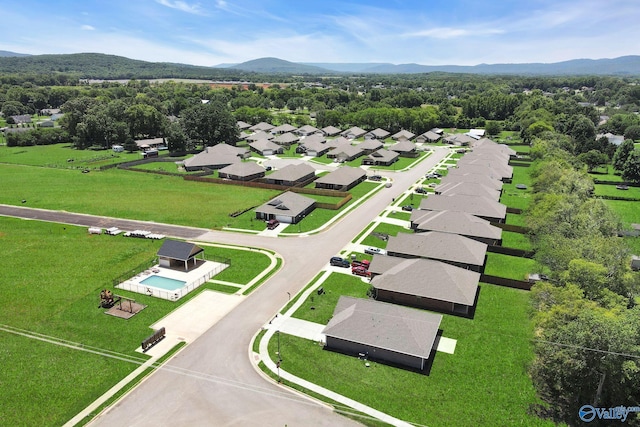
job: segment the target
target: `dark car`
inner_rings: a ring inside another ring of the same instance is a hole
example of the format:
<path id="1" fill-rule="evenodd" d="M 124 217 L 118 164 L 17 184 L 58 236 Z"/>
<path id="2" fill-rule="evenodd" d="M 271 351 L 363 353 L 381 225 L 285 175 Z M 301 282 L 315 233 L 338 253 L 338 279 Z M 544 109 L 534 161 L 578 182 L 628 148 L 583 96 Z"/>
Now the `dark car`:
<path id="1" fill-rule="evenodd" d="M 371 177 L 370 175 L 368 179 L 374 181 L 380 181 L 382 180 L 382 176 L 378 175 L 372 175 Z"/>
<path id="2" fill-rule="evenodd" d="M 275 229 L 279 225 L 279 221 L 275 219 L 271 219 L 267 221 L 267 229 L 271 230 Z"/>
<path id="3" fill-rule="evenodd" d="M 352 267 L 352 274 L 365 277 L 369 277 L 370 275 L 370 273 L 367 269 L 362 266 Z"/>
<path id="4" fill-rule="evenodd" d="M 332 257 L 330 260 L 330 265 L 332 266 L 336 266 L 345 268 L 349 268 L 351 265 L 349 261 L 343 258 L 339 257 Z"/>
<path id="5" fill-rule="evenodd" d="M 427 190 L 422 187 L 419 187 L 415 189 L 415 192 L 421 194 L 426 194 L 427 192 Z"/>
<path id="6" fill-rule="evenodd" d="M 402 206 L 402 210 L 405 211 L 412 211 L 414 209 L 413 206 L 409 205 L 404 205 L 406 206 Z"/>
<path id="7" fill-rule="evenodd" d="M 366 260 L 353 260 L 351 264 L 352 269 L 353 268 L 360 267 L 367 269 L 365 270 L 368 270 L 370 265 L 370 261 L 365 259 Z"/>

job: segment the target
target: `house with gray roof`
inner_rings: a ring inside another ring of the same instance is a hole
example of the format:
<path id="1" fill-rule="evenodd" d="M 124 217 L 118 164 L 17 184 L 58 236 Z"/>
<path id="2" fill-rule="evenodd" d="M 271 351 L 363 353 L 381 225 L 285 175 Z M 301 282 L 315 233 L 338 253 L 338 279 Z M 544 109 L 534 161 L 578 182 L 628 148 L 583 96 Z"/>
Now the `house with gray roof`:
<path id="1" fill-rule="evenodd" d="M 298 135 L 303 136 L 305 136 L 313 134 L 319 131 L 316 127 L 309 125 L 304 125 L 295 131 Z"/>
<path id="2" fill-rule="evenodd" d="M 491 245 L 501 245 L 502 229 L 493 225 L 488 221 L 473 215 L 464 212 L 448 211 L 427 211 L 416 209 L 411 212 L 411 228 L 418 233 L 424 232 L 435 231 L 460 235 L 486 244 Z"/>
<path id="3" fill-rule="evenodd" d="M 321 131 L 325 136 L 333 136 L 338 135 L 341 131 L 342 130 L 338 128 L 333 126 L 329 126 L 322 128 Z"/>
<path id="4" fill-rule="evenodd" d="M 192 243 L 168 239 L 165 239 L 157 254 L 160 267 L 169 268 L 173 268 L 187 271 L 198 266 L 198 261 L 197 256 L 201 255 L 202 261 L 204 261 L 204 249 L 203 249 Z"/>
<path id="5" fill-rule="evenodd" d="M 188 159 L 184 160 L 184 166 L 186 171 L 193 171 L 207 169 L 220 169 L 234 163 L 241 162 L 250 152 L 245 148 L 235 147 L 227 144 L 218 144 L 211 147 L 206 147 L 203 151 Z"/>
<path id="6" fill-rule="evenodd" d="M 262 220 L 268 221 L 272 219 L 275 219 L 282 223 L 296 224 L 315 209 L 316 200 L 293 192 L 288 191 L 283 193 L 266 203 L 256 208 L 256 218 Z"/>
<path id="7" fill-rule="evenodd" d="M 151 138 L 135 140 L 135 143 L 138 149 L 145 151 L 151 149 L 166 149 L 166 143 L 163 137 L 156 138 Z"/>
<path id="8" fill-rule="evenodd" d="M 277 154 L 281 154 L 285 151 L 283 147 L 267 139 L 260 139 L 250 143 L 248 145 L 252 151 L 256 152 L 264 156 L 269 156 Z"/>
<path id="9" fill-rule="evenodd" d="M 334 158 L 341 162 L 347 162 L 356 159 L 364 154 L 362 150 L 356 144 L 356 146 L 348 144 L 341 144 L 341 145 L 333 149 L 327 153 L 327 158 Z"/>
<path id="10" fill-rule="evenodd" d="M 456 194 L 464 195 L 488 197 L 496 201 L 499 201 L 501 196 L 501 191 L 486 186 L 480 183 L 470 182 L 450 182 L 438 185 L 434 189 L 436 195 L 458 195 Z"/>
<path id="11" fill-rule="evenodd" d="M 269 132 L 262 131 L 258 131 L 254 133 L 245 137 L 245 140 L 249 142 L 253 142 L 259 140 L 272 140 L 275 136 Z"/>
<path id="12" fill-rule="evenodd" d="M 332 148 L 336 148 L 342 146 L 346 146 L 351 145 L 352 141 L 342 136 L 332 139 L 327 139 L 325 143 L 328 146 Z"/>
<path id="13" fill-rule="evenodd" d="M 417 151 L 417 146 L 412 142 L 407 139 L 402 139 L 396 143 L 390 146 L 389 150 L 397 152 L 401 157 L 416 157 L 420 154 Z"/>
<path id="14" fill-rule="evenodd" d="M 516 151 L 504 144 L 500 144 L 488 138 L 481 138 L 481 139 L 472 143 L 473 151 L 476 152 L 497 152 L 501 153 L 506 154 L 512 158 L 516 156 Z"/>
<path id="15" fill-rule="evenodd" d="M 301 144 L 305 149 L 305 153 L 309 156 L 316 157 L 320 157 L 327 153 L 332 147 L 323 142 L 319 139 L 311 139 L 311 137 L 308 137 L 303 140 Z"/>
<path id="16" fill-rule="evenodd" d="M 249 129 L 251 126 L 250 124 L 243 121 L 237 121 L 237 123 L 236 124 L 239 130 L 242 131 Z"/>
<path id="17" fill-rule="evenodd" d="M 446 176 L 441 179 L 440 184 L 455 182 L 465 182 L 478 183 L 495 190 L 501 190 L 503 186 L 503 181 L 483 175 L 472 173 L 466 173 L 462 172 L 454 168 L 449 170 L 449 172 Z"/>
<path id="18" fill-rule="evenodd" d="M 371 280 L 371 285 L 374 289 L 375 300 L 441 312 L 468 316 L 473 313 L 479 288 L 480 273 L 441 262 L 428 259 L 403 259 L 402 261 Z"/>
<path id="19" fill-rule="evenodd" d="M 457 176 L 471 174 L 477 176 L 483 176 L 496 181 L 502 182 L 502 175 L 486 167 L 471 166 L 467 167 L 463 165 L 459 167 L 448 167 L 447 177 L 452 176 Z"/>
<path id="20" fill-rule="evenodd" d="M 284 145 L 288 146 L 298 142 L 299 140 L 299 136 L 298 136 L 293 133 L 289 132 L 278 135 L 279 136 L 274 137 L 273 142 L 280 145 Z"/>
<path id="21" fill-rule="evenodd" d="M 31 123 L 32 121 L 31 115 L 26 114 L 24 115 L 14 115 L 9 117 L 11 120 L 7 123 L 13 122 L 13 124 L 18 124 Z"/>
<path id="22" fill-rule="evenodd" d="M 261 122 L 254 125 L 249 128 L 250 130 L 255 132 L 259 131 L 268 132 L 272 130 L 275 126 L 265 122 Z"/>
<path id="23" fill-rule="evenodd" d="M 365 139 L 365 141 L 358 143 L 357 146 L 363 151 L 365 155 L 370 154 L 375 151 L 383 148 L 384 146 L 383 142 L 379 140 L 375 139 Z"/>
<path id="24" fill-rule="evenodd" d="M 440 140 L 441 139 L 441 135 L 437 133 L 430 130 L 420 135 L 415 138 L 415 141 L 419 143 L 434 143 Z"/>
<path id="25" fill-rule="evenodd" d="M 366 173 L 363 169 L 346 166 L 342 166 L 331 172 L 330 173 L 319 178 L 315 182 L 315 188 L 321 188 L 330 189 L 343 191 L 347 191 L 366 179 Z"/>
<path id="26" fill-rule="evenodd" d="M 392 164 L 398 160 L 399 156 L 398 152 L 387 150 L 382 148 L 370 154 L 362 160 L 362 165 L 384 166 L 388 166 Z"/>
<path id="27" fill-rule="evenodd" d="M 442 315 L 372 300 L 340 296 L 332 318 L 322 332 L 326 337 L 325 348 L 355 356 L 364 355 L 369 359 L 428 372 L 435 352 L 434 347 L 442 319 Z"/>
<path id="28" fill-rule="evenodd" d="M 290 186 L 294 186 L 311 181 L 315 176 L 315 169 L 306 163 L 299 163 L 297 164 L 290 164 L 266 176 L 264 181 L 271 184 Z"/>
<path id="29" fill-rule="evenodd" d="M 356 139 L 364 136 L 367 132 L 363 129 L 356 126 L 353 127 L 342 132 L 341 135 L 346 138 L 351 139 Z"/>
<path id="30" fill-rule="evenodd" d="M 415 134 L 409 131 L 403 129 L 391 136 L 391 138 L 397 141 L 408 140 L 410 140 L 414 138 Z"/>
<path id="31" fill-rule="evenodd" d="M 474 164 L 464 163 L 462 164 L 458 164 L 456 168 L 452 168 L 449 172 L 456 169 L 465 173 L 471 173 L 482 174 L 502 180 L 504 182 L 510 182 L 513 175 L 513 167 L 506 165 L 497 165 L 489 166 L 485 164 Z"/>
<path id="32" fill-rule="evenodd" d="M 390 132 L 380 128 L 377 128 L 371 131 L 370 131 L 365 134 L 365 139 L 378 139 L 383 140 L 389 136 Z"/>
<path id="33" fill-rule="evenodd" d="M 609 144 L 612 144 L 617 146 L 621 145 L 624 140 L 625 139 L 623 135 L 617 135 L 610 133 L 612 132 L 608 132 L 603 134 L 598 134 L 596 135 L 596 139 L 598 140 L 602 138 L 606 138 L 607 139 Z"/>
<path id="34" fill-rule="evenodd" d="M 225 179 L 229 179 L 237 181 L 252 181 L 256 179 L 264 177 L 266 172 L 263 167 L 252 161 L 246 161 L 231 164 L 219 170 L 218 173 L 219 178 Z"/>
<path id="35" fill-rule="evenodd" d="M 270 132 L 273 134 L 282 134 L 286 133 L 295 132 L 298 128 L 290 124 L 285 124 L 278 126 L 271 129 Z"/>
<path id="36" fill-rule="evenodd" d="M 390 236 L 386 248 L 388 256 L 394 256 L 404 258 L 419 258 L 430 259 L 445 262 L 455 266 L 479 272 L 483 272 L 487 249 L 486 244 L 455 234 L 432 231 L 413 234 L 405 233 L 399 233 L 395 236 Z"/>
<path id="37" fill-rule="evenodd" d="M 423 210 L 440 211 L 452 211 L 465 212 L 495 223 L 504 223 L 506 216 L 506 206 L 492 199 L 487 197 L 463 195 L 430 195 L 421 201 L 419 209 Z"/>
<path id="38" fill-rule="evenodd" d="M 471 144 L 477 140 L 466 134 L 454 134 L 446 137 L 443 140 L 445 143 L 460 146 L 467 146 Z"/>

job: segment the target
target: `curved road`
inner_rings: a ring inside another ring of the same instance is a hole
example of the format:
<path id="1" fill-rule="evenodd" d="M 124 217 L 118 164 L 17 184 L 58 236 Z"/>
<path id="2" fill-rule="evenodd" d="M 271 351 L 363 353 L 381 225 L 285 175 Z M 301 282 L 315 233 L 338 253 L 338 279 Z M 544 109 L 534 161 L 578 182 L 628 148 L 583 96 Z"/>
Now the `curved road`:
<path id="1" fill-rule="evenodd" d="M 328 259 L 336 254 L 398 196 L 446 156 L 449 150 L 443 147 L 438 149 L 416 167 L 408 171 L 387 174 L 394 179 L 392 188 L 384 188 L 325 231 L 308 237 L 273 238 L 239 233 L 217 232 L 195 228 L 69 213 L 0 205 L 0 215 L 20 217 L 87 226 L 118 227 L 124 229 L 143 229 L 173 237 L 270 249 L 279 253 L 285 261 L 282 268 L 227 315 L 195 341 L 187 346 L 166 364 L 167 369 L 160 368 L 114 406 L 94 420 L 90 425 L 99 426 L 124 425 L 135 426 L 287 426 L 350 426 L 356 423 L 335 413 L 328 408 L 264 380 L 256 371 L 248 355 L 248 348 L 252 337 L 288 300 L 288 293 L 295 296 L 326 264 Z"/>

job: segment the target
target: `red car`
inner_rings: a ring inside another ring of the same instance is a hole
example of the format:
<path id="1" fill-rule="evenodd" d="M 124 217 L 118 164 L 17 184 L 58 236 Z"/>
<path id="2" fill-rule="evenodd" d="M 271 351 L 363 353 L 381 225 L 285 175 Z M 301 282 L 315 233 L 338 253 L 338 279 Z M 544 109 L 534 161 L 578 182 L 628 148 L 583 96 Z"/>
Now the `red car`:
<path id="1" fill-rule="evenodd" d="M 365 268 L 362 266 L 357 266 L 352 268 L 352 274 L 365 277 L 369 277 L 370 276 L 370 272 Z"/>
<path id="2" fill-rule="evenodd" d="M 365 259 L 366 260 L 360 260 L 362 261 L 356 260 L 352 261 L 351 266 L 353 268 L 358 267 L 362 267 L 368 270 L 370 265 L 370 261 Z"/>

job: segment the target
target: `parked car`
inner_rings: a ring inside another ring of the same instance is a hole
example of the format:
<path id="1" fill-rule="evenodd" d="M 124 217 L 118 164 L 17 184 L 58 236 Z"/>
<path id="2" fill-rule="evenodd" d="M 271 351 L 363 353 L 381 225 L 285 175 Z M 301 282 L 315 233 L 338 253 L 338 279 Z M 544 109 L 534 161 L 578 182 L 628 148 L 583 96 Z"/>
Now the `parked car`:
<path id="1" fill-rule="evenodd" d="M 416 193 L 422 194 L 426 194 L 427 192 L 427 190 L 422 187 L 417 187 L 415 190 Z"/>
<path id="2" fill-rule="evenodd" d="M 365 277 L 369 277 L 370 276 L 370 272 L 362 266 L 352 267 L 352 274 Z"/>
<path id="3" fill-rule="evenodd" d="M 372 181 L 380 181 L 382 180 L 382 176 L 378 175 L 372 175 L 371 177 L 370 175 L 368 179 Z"/>
<path id="4" fill-rule="evenodd" d="M 438 176 L 434 173 L 429 173 L 425 175 L 425 178 L 434 179 L 432 178 L 437 178 Z"/>
<path id="5" fill-rule="evenodd" d="M 404 205 L 403 207 L 402 205 L 402 210 L 405 211 L 412 211 L 414 209 L 413 206 L 409 205 Z"/>
<path id="6" fill-rule="evenodd" d="M 339 257 L 332 257 L 330 260 L 330 265 L 332 266 L 336 266 L 345 268 L 349 268 L 351 265 L 349 261 L 343 258 Z"/>
<path id="7" fill-rule="evenodd" d="M 279 221 L 275 219 L 271 219 L 267 221 L 267 229 L 272 230 L 276 228 L 279 224 Z"/>
<path id="8" fill-rule="evenodd" d="M 370 261 L 368 260 L 353 260 L 351 264 L 352 269 L 353 268 L 358 267 L 362 267 L 368 270 L 370 265 Z"/>
<path id="9" fill-rule="evenodd" d="M 363 251 L 367 254 L 375 255 L 376 254 L 382 255 L 386 255 L 386 251 L 384 249 L 373 247 L 368 247 Z"/>

